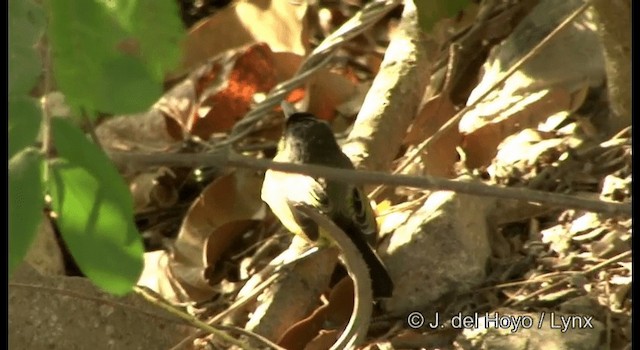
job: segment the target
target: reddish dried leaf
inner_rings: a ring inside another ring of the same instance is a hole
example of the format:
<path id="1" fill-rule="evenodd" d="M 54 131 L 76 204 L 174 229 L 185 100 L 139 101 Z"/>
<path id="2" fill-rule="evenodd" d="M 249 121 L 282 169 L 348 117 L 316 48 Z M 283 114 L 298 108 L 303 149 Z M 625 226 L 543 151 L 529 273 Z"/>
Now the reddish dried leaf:
<path id="1" fill-rule="evenodd" d="M 212 133 L 227 131 L 248 112 L 252 102 L 254 94 L 258 92 L 266 93 L 276 85 L 276 73 L 274 68 L 272 52 L 265 44 L 259 44 L 250 47 L 236 58 L 230 71 L 224 69 L 221 73 L 225 75 L 215 79 L 226 83 L 218 89 L 214 88 L 205 89 L 204 94 L 200 96 L 200 108 L 209 108 L 205 115 L 200 115 L 197 111 L 194 119 L 194 124 L 190 131 L 194 135 L 207 139 Z"/>
<path id="2" fill-rule="evenodd" d="M 335 117 L 335 112 L 338 106 L 353 96 L 357 93 L 356 85 L 351 81 L 339 75 L 322 68 L 321 70 L 315 73 L 309 84 L 309 104 L 308 111 L 325 120 L 333 120 Z"/>
<path id="3" fill-rule="evenodd" d="M 270 49 L 264 44 L 257 44 L 252 46 L 230 51 L 213 59 L 190 74 L 189 77 L 166 93 L 154 107 L 179 125 L 183 133 L 195 135 L 204 139 L 208 139 L 212 133 L 227 131 L 249 110 L 255 93 L 260 92 L 265 93 L 272 89 L 279 77 L 288 74 L 278 70 L 279 65 L 274 65 L 274 56 Z"/>
<path id="4" fill-rule="evenodd" d="M 287 349 L 304 349 L 307 344 L 315 337 L 321 329 L 327 317 L 327 306 L 323 305 L 317 309 L 308 317 L 298 322 L 286 331 L 278 342 L 279 345 Z"/>

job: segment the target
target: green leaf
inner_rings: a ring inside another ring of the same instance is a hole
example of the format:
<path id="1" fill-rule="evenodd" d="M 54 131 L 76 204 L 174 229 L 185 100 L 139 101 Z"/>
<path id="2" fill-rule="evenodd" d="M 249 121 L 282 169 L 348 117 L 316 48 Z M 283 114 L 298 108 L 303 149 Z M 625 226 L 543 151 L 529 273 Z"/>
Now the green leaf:
<path id="1" fill-rule="evenodd" d="M 133 113 L 148 109 L 161 96 L 164 73 L 178 63 L 181 47 L 179 43 L 185 31 L 174 23 L 179 22 L 177 6 L 173 1 L 132 0 L 124 1 L 49 0 L 51 16 L 49 31 L 51 42 L 55 77 L 68 102 L 75 107 L 83 107 L 91 111 L 109 112 L 118 114 Z"/>
<path id="2" fill-rule="evenodd" d="M 96 91 L 106 76 L 102 64 L 113 57 L 118 38 L 123 35 L 110 19 L 104 8 L 96 1 L 68 0 L 51 0 L 47 2 L 50 8 L 49 33 L 51 45 L 54 73 L 56 80 L 68 103 L 74 107 L 86 108 L 91 112 L 96 111 L 99 107 L 96 100 L 100 94 Z"/>
<path id="3" fill-rule="evenodd" d="M 40 173 L 43 158 L 36 149 L 28 148 L 12 157 L 9 162 L 9 269 L 10 273 L 21 263 L 37 233 L 38 228 L 43 216 L 44 199 Z"/>
<path id="4" fill-rule="evenodd" d="M 26 147 L 32 145 L 35 141 L 39 131 L 40 126 L 41 112 L 34 99 L 26 97 L 18 97 L 10 96 L 9 101 L 9 156 L 10 158 Z"/>
<path id="5" fill-rule="evenodd" d="M 33 87 L 42 70 L 40 56 L 34 47 L 44 31 L 45 22 L 42 7 L 31 0 L 9 0 L 9 95 L 26 95 Z"/>
<path id="6" fill-rule="evenodd" d="M 418 13 L 418 21 L 423 31 L 430 32 L 436 22 L 443 18 L 452 17 L 465 8 L 470 2 L 470 0 L 416 0 L 415 3 Z"/>
<path id="7" fill-rule="evenodd" d="M 178 3 L 174 1 L 139 0 L 126 2 L 122 1 L 118 3 L 116 13 L 122 26 L 128 29 L 139 45 L 141 55 L 148 64 L 156 78 L 163 79 L 165 72 L 175 68 L 180 62 L 182 52 L 181 47 L 181 42 L 185 36 L 185 30 L 179 15 Z"/>
<path id="8" fill-rule="evenodd" d="M 83 273 L 97 285 L 108 292 L 119 295 L 129 292 L 137 280 L 142 270 L 143 243 L 133 221 L 133 205 L 130 193 L 125 183 L 111 162 L 101 150 L 87 139 L 81 131 L 65 120 L 55 118 L 52 124 L 54 141 L 60 158 L 51 164 L 51 173 L 49 185 L 52 198 L 52 205 L 58 216 L 58 226 L 66 243 Z"/>
<path id="9" fill-rule="evenodd" d="M 95 101 L 100 110 L 108 110 L 115 113 L 120 114 L 134 113 L 138 111 L 147 109 L 162 95 L 162 86 L 152 78 L 146 68 L 141 61 L 130 56 L 120 56 L 104 62 L 104 70 L 107 74 L 96 88 L 96 92 Z"/>

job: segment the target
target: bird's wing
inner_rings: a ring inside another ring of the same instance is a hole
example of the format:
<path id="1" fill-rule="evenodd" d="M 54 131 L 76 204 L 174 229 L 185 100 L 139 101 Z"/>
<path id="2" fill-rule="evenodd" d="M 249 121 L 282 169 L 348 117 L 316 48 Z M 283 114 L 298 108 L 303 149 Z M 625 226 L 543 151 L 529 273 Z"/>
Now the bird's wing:
<path id="1" fill-rule="evenodd" d="M 365 236 L 366 240 L 372 245 L 375 246 L 378 230 L 374 212 L 369 201 L 369 199 L 361 188 L 355 186 L 351 188 L 351 193 L 348 198 L 350 199 L 350 204 L 347 208 L 349 211 L 348 215 L 360 229 Z"/>

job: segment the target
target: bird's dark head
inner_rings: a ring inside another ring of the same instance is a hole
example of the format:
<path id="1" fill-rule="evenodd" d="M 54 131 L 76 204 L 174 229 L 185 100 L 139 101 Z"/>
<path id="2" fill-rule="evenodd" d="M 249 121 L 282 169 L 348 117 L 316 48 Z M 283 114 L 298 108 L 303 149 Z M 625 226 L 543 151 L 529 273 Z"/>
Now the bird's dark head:
<path id="1" fill-rule="evenodd" d="M 284 133 L 285 138 L 291 138 L 304 140 L 311 143 L 321 142 L 327 140 L 335 143 L 335 137 L 329 124 L 310 113 L 295 113 L 287 118 Z"/>
<path id="2" fill-rule="evenodd" d="M 329 124 L 310 113 L 294 113 L 287 118 L 283 138 L 280 146 L 295 149 L 313 158 L 316 154 L 333 153 L 340 150 L 332 130 Z"/>
<path id="3" fill-rule="evenodd" d="M 296 127 L 302 127 L 302 125 L 312 125 L 318 123 L 323 123 L 323 121 L 319 120 L 316 116 L 310 113 L 302 112 L 294 113 L 287 117 L 285 126 L 287 130 L 288 129 Z"/>

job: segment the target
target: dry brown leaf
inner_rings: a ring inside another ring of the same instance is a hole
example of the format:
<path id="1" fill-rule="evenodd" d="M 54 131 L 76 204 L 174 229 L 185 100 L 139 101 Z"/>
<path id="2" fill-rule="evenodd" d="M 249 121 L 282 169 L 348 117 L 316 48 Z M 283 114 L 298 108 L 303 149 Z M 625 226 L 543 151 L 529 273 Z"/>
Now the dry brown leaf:
<path id="1" fill-rule="evenodd" d="M 309 104 L 308 111 L 314 114 L 318 117 L 325 120 L 333 120 L 338 106 L 356 95 L 358 91 L 356 85 L 350 80 L 326 69 L 322 69 L 314 74 L 308 85 Z"/>
<path id="2" fill-rule="evenodd" d="M 317 309 L 308 317 L 300 321 L 287 330 L 277 344 L 289 350 L 300 349 L 304 349 L 307 344 L 315 337 L 322 328 L 323 324 L 326 319 L 328 310 L 327 305 L 323 305 Z"/>
<path id="3" fill-rule="evenodd" d="M 201 194 L 188 211 L 175 243 L 176 261 L 189 262 L 196 264 L 202 264 L 205 255 L 203 249 L 207 239 L 225 224 L 236 221 L 251 220 L 261 220 L 265 214 L 264 203 L 258 198 L 262 184 L 262 178 L 252 171 L 248 170 L 238 170 L 220 177 L 212 182 Z"/>
<path id="4" fill-rule="evenodd" d="M 228 131 L 234 124 L 246 114 L 255 102 L 254 98 L 255 94 L 266 94 L 279 82 L 290 78 L 297 70 L 303 59 L 301 56 L 288 52 L 273 53 L 266 44 L 256 44 L 251 46 L 230 50 L 215 58 L 191 73 L 188 78 L 175 86 L 160 99 L 153 108 L 161 111 L 181 129 L 178 134 L 191 134 L 207 140 L 212 133 Z M 308 110 L 313 113 L 327 114 L 326 110 L 333 112 L 334 104 L 339 103 L 352 95 L 353 85 L 336 75 L 322 70 L 312 77 L 311 89 L 315 95 L 314 107 Z M 295 102 L 310 94 L 300 89 L 293 91 L 287 99 L 290 102 Z"/>
<path id="5" fill-rule="evenodd" d="M 347 276 L 334 286 L 328 298 L 328 303 L 319 307 L 308 317 L 298 322 L 289 328 L 278 342 L 279 345 L 289 349 L 307 349 L 322 345 L 331 338 L 335 343 L 336 335 L 331 329 L 329 334 L 324 333 L 327 327 L 338 329 L 335 331 L 341 331 L 348 322 L 353 309 L 353 301 L 354 296 L 352 280 Z"/>
<path id="6" fill-rule="evenodd" d="M 253 101 L 254 94 L 259 92 L 266 93 L 276 84 L 276 73 L 274 69 L 272 53 L 266 45 L 258 44 L 245 50 L 232 61 L 227 62 L 219 73 L 198 82 L 197 89 L 202 92 L 199 96 L 198 110 L 191 120 L 190 133 L 207 140 L 212 133 L 227 131 L 248 112 Z"/>
<path id="7" fill-rule="evenodd" d="M 360 93 L 359 86 L 349 79 L 327 68 L 322 68 L 309 77 L 306 87 L 295 90 L 288 96 L 287 100 L 292 103 L 298 102 L 304 97 L 308 98 L 308 102 L 306 110 L 324 120 L 333 120 L 336 112 L 341 104 L 353 99 L 357 99 Z M 275 69 L 278 82 L 291 78 L 297 72 L 298 68 L 303 61 L 303 57 L 296 54 L 283 52 L 273 53 L 273 62 Z M 368 89 L 362 92 L 362 100 Z M 357 108 L 362 104 L 361 100 Z"/>
<path id="8" fill-rule="evenodd" d="M 254 172 L 246 170 L 239 170 L 218 178 L 209 185 L 192 205 L 187 214 L 174 244 L 174 248 L 168 260 L 164 256 L 149 258 L 144 267 L 149 270 L 144 275 L 145 280 L 144 284 L 157 291 L 170 300 L 202 300 L 212 296 L 214 290 L 205 274 L 210 262 L 215 263 L 219 257 L 237 236 L 242 233 L 257 220 L 263 219 L 265 212 L 264 203 L 258 199 L 263 179 Z"/>
<path id="9" fill-rule="evenodd" d="M 273 52 L 289 52 L 304 56 L 307 50 L 305 45 L 308 41 L 306 37 L 306 23 L 305 18 L 307 7 L 307 1 L 298 2 L 275 0 L 253 0 L 251 1 L 239 1 L 194 25 L 188 34 L 184 47 L 182 72 L 187 72 L 205 61 L 226 51 L 250 44 L 262 42 L 267 44 Z M 179 75 L 178 71 L 174 76 Z"/>
<path id="10" fill-rule="evenodd" d="M 336 342 L 341 332 L 335 330 L 331 330 L 327 331 L 323 329 L 314 339 L 305 346 L 304 350 L 326 350 L 330 349 L 332 345 Z"/>
<path id="11" fill-rule="evenodd" d="M 441 94 L 432 98 L 425 104 L 412 125 L 405 139 L 405 143 L 410 144 L 418 144 L 425 140 L 432 135 L 443 125 L 457 113 L 455 107 L 448 97 Z M 461 137 L 459 132 L 454 129 L 449 129 L 444 136 L 439 139 L 430 146 L 422 157 L 425 167 L 426 174 L 437 176 L 450 177 L 454 175 L 454 165 L 458 159 L 456 148 L 461 143 Z"/>
<path id="12" fill-rule="evenodd" d="M 152 107 L 149 111 L 132 115 L 127 115 L 115 116 L 106 120 L 97 126 L 95 132 L 103 147 L 110 150 L 121 151 L 133 151 L 154 152 L 167 151 L 168 149 L 177 147 L 182 139 L 181 131 L 171 130 L 164 116 L 160 111 Z"/>
<path id="13" fill-rule="evenodd" d="M 150 207 L 169 208 L 176 204 L 178 199 L 178 190 L 171 180 L 177 176 L 169 168 L 161 167 L 150 172 L 147 172 L 136 175 L 129 183 L 129 187 L 134 201 L 134 212 L 138 213 Z"/>
<path id="14" fill-rule="evenodd" d="M 208 270 L 205 276 L 209 282 L 210 285 L 218 282 L 225 276 L 220 276 L 220 269 L 215 269 L 216 265 L 224 253 L 232 244 L 238 236 L 246 232 L 254 226 L 256 225 L 256 220 L 237 220 L 225 223 L 216 229 L 206 240 L 204 248 L 205 259 L 204 264 L 209 267 L 214 267 Z"/>

